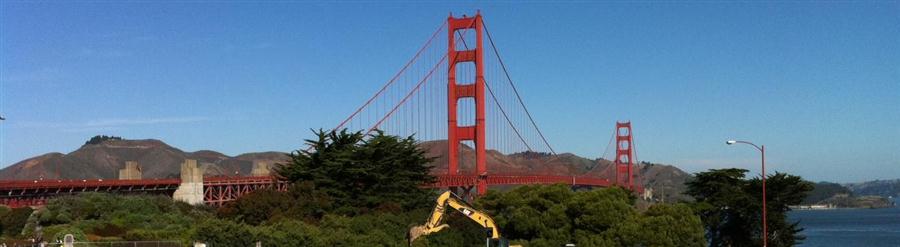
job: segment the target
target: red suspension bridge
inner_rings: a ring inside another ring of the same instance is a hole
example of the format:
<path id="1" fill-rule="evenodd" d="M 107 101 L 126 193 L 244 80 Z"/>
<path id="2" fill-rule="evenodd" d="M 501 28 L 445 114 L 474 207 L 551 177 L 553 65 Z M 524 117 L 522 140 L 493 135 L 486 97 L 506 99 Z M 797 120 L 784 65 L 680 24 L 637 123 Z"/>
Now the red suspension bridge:
<path id="1" fill-rule="evenodd" d="M 362 130 L 366 134 L 379 130 L 392 135 L 403 136 L 415 135 L 418 140 L 440 142 L 446 140 L 445 164 L 438 164 L 434 173 L 438 178 L 436 183 L 428 186 L 482 194 L 492 185 L 553 184 L 560 183 L 582 186 L 606 187 L 616 185 L 637 191 L 641 190 L 635 170 L 633 140 L 630 123 L 617 123 L 614 136 L 616 150 L 613 167 L 578 175 L 549 174 L 538 171 L 504 171 L 495 163 L 488 162 L 491 154 L 541 153 L 556 154 L 525 104 L 482 16 L 477 13 L 474 17 L 450 17 L 435 31 L 400 70 L 348 117 L 339 123 L 334 129 Z M 172 193 L 182 181 L 178 179 L 145 179 L 141 180 L 50 180 L 0 181 L 0 203 L 15 206 L 39 205 L 54 196 L 89 191 L 105 191 L 119 193 Z M 284 189 L 284 184 L 270 177 L 213 177 L 204 179 L 204 203 L 218 205 L 260 188 Z M 440 39 L 442 33 L 446 34 L 446 39 Z"/>

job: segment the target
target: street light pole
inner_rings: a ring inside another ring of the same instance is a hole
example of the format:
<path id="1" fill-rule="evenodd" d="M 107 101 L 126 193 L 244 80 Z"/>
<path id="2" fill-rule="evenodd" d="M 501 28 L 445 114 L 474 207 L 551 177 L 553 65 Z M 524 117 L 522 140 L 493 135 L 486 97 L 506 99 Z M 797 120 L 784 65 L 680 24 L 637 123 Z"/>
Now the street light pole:
<path id="1" fill-rule="evenodd" d="M 763 247 L 767 247 L 767 215 L 766 182 L 765 157 L 765 145 L 758 146 L 750 142 L 742 141 L 728 140 L 725 144 L 730 145 L 737 143 L 747 144 L 752 146 L 759 150 L 761 154 L 761 166 L 762 174 L 761 178 L 762 184 L 762 219 L 763 241 Z"/>
<path id="2" fill-rule="evenodd" d="M 762 177 L 761 175 L 762 185 L 762 196 L 763 204 L 762 208 L 763 232 L 763 247 L 767 247 L 767 218 L 767 204 L 766 199 L 767 201 L 766 190 L 766 181 L 765 158 L 765 147 L 763 144 L 760 149 L 761 155 Z"/>

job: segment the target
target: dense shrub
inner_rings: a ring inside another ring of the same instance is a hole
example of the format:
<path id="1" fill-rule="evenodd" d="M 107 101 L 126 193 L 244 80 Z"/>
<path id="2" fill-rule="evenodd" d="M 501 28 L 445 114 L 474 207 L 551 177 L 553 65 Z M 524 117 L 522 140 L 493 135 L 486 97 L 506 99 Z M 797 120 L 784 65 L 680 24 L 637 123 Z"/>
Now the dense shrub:
<path id="1" fill-rule="evenodd" d="M 256 234 L 263 246 L 325 246 L 322 237 L 323 232 L 317 227 L 301 221 L 293 220 L 281 220 L 268 225 L 262 226 L 256 229 Z"/>
<path id="2" fill-rule="evenodd" d="M 631 192 L 618 188 L 599 189 L 575 192 L 565 185 L 553 186 L 522 186 L 508 192 L 491 192 L 476 201 L 476 205 L 485 209 L 502 228 L 501 232 L 514 242 L 526 243 L 530 246 L 558 246 L 568 243 L 575 243 L 579 246 L 704 246 L 703 229 L 699 218 L 685 205 L 655 205 L 642 215 L 633 206 L 634 198 Z"/>
<path id="3" fill-rule="evenodd" d="M 255 242 L 257 242 L 257 238 L 254 233 L 252 226 L 227 220 L 213 219 L 209 219 L 200 223 L 193 232 L 191 239 L 197 241 L 205 242 L 208 246 L 223 247 L 227 247 L 231 246 L 236 247 L 254 246 Z"/>
<path id="4" fill-rule="evenodd" d="M 316 190 L 313 184 L 308 182 L 293 184 L 286 192 L 280 192 L 272 190 L 263 190 L 255 191 L 242 197 L 235 201 L 227 204 L 217 210 L 217 214 L 221 217 L 253 225 L 258 225 L 271 219 L 279 219 L 284 218 L 305 220 L 310 222 L 315 221 L 322 217 L 324 214 L 332 209 L 332 201 L 330 197 L 322 191 Z"/>
<path id="5" fill-rule="evenodd" d="M 78 195 L 62 197 L 50 200 L 47 206 L 36 214 L 35 223 L 44 226 L 44 236 L 49 237 L 54 235 L 49 232 L 64 229 L 74 233 L 81 232 L 90 240 L 104 239 L 109 240 L 119 239 L 126 240 L 182 240 L 188 243 L 189 231 L 194 228 L 194 223 L 206 219 L 212 218 L 211 212 L 203 207 L 197 207 L 174 201 L 170 197 L 145 195 L 139 196 L 116 195 L 101 193 L 83 193 Z"/>
<path id="6" fill-rule="evenodd" d="M 2 220 L 5 216 L 11 209 L 10 208 L 5 206 L 6 205 L 0 205 L 0 236 L 3 236 L 4 231 L 3 220 Z"/>
<path id="7" fill-rule="evenodd" d="M 24 207 L 22 208 L 18 208 L 12 209 L 2 215 L 2 218 L 0 218 L 0 229 L 3 229 L 3 234 L 6 236 L 18 236 L 23 230 L 30 216 L 31 216 L 33 212 L 32 208 Z"/>
<path id="8" fill-rule="evenodd" d="M 52 242 L 56 240 L 63 240 L 66 234 L 72 234 L 76 241 L 89 241 L 88 236 L 79 228 L 63 224 L 65 225 L 54 225 L 42 228 L 42 230 L 45 241 Z"/>

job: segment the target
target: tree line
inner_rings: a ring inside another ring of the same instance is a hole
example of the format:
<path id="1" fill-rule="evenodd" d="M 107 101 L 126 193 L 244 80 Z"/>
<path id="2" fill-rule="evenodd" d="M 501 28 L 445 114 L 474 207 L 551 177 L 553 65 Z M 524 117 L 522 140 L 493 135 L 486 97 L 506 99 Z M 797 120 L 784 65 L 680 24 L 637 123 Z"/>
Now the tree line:
<path id="1" fill-rule="evenodd" d="M 207 242 L 209 246 L 251 246 L 259 240 L 265 246 L 405 246 L 408 228 L 423 223 L 429 214 L 437 191 L 419 185 L 435 182 L 429 165 L 433 160 L 419 146 L 414 136 L 400 137 L 378 132 L 368 135 L 359 132 L 318 130 L 303 146 L 290 154 L 290 161 L 275 168 L 277 176 L 291 184 L 287 191 L 259 190 L 219 208 L 186 205 L 161 196 L 133 196 L 87 193 L 50 200 L 47 206 L 33 212 L 0 210 L 0 226 L 7 240 L 33 237 L 38 233 L 50 241 L 70 232 L 80 240 L 105 241 L 128 240 L 175 240 L 187 245 L 195 241 Z M 653 205 L 646 209 L 637 209 L 634 194 L 621 188 L 602 188 L 576 191 L 566 185 L 522 186 L 506 191 L 491 191 L 472 202 L 476 207 L 489 213 L 499 224 L 501 233 L 515 244 L 540 247 L 572 243 L 581 246 L 752 246 L 760 241 L 757 219 L 759 180 L 743 178 L 746 170 L 726 169 L 699 173 L 687 186 L 694 201 Z M 770 246 L 789 246 L 802 239 L 797 225 L 786 221 L 786 206 L 802 198 L 808 189 L 799 177 L 778 173 L 767 180 L 770 197 L 770 228 L 779 232 L 777 239 L 770 240 Z M 472 246 L 484 244 L 484 230 L 458 213 L 449 213 L 446 222 L 452 227 L 416 241 L 413 246 Z"/>

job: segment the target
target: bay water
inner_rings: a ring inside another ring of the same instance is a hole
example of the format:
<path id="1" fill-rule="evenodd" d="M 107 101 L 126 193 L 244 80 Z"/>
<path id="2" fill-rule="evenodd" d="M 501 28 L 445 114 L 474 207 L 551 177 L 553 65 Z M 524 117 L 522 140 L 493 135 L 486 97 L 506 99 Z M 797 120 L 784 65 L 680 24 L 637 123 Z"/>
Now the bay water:
<path id="1" fill-rule="evenodd" d="M 804 230 L 800 233 L 808 238 L 799 246 L 871 246 L 885 246 L 900 247 L 900 207 L 895 206 L 891 208 L 875 209 L 844 209 L 822 210 L 796 210 L 789 212 L 789 218 L 791 222 L 799 220 Z"/>

